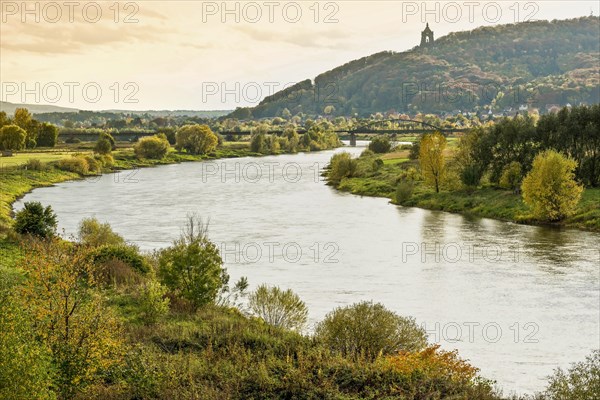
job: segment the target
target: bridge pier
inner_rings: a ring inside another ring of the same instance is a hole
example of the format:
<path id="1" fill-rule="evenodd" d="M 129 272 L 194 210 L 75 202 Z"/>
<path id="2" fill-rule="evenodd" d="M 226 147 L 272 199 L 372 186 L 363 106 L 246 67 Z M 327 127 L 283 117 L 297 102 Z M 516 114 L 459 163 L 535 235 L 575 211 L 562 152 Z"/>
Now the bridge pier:
<path id="1" fill-rule="evenodd" d="M 356 147 L 356 134 L 354 133 L 350 133 L 350 146 L 352 147 Z"/>

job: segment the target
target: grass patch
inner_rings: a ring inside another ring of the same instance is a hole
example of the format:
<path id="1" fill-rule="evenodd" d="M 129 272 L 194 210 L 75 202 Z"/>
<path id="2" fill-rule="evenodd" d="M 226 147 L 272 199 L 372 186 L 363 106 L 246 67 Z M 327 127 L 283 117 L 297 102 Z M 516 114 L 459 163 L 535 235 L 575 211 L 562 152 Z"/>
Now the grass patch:
<path id="1" fill-rule="evenodd" d="M 41 162 L 46 163 L 58 161 L 62 159 L 68 158 L 77 152 L 67 151 L 53 151 L 43 152 L 37 151 L 35 152 L 31 152 L 17 153 L 10 157 L 0 157 L 0 168 L 21 166 L 27 164 L 28 160 L 35 159 Z"/>

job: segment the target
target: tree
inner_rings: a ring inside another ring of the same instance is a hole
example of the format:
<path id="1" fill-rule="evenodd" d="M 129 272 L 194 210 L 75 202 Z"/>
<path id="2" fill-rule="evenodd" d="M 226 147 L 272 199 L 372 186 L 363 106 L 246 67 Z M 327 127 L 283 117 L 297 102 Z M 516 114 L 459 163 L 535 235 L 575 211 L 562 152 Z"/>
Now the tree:
<path id="1" fill-rule="evenodd" d="M 522 185 L 523 200 L 532 210 L 534 217 L 540 220 L 551 221 L 558 221 L 570 215 L 575 209 L 581 197 L 583 186 L 578 184 L 575 179 L 574 171 L 577 165 L 575 161 L 553 150 L 546 150 L 535 157 L 531 171 L 524 179 Z"/>
<path id="2" fill-rule="evenodd" d="M 380 354 L 387 355 L 402 351 L 419 351 L 427 345 L 426 331 L 417 325 L 413 318 L 402 317 L 387 309 L 383 305 L 365 301 L 348 306 L 338 308 L 326 315 L 323 321 L 317 324 L 315 331 L 316 338 L 329 348 L 345 356 L 356 357 L 363 356 L 369 359 L 376 359 Z"/>
<path id="3" fill-rule="evenodd" d="M 100 138 L 96 143 L 94 150 L 95 153 L 103 155 L 110 154 L 112 150 L 112 146 L 110 141 L 109 140 L 105 138 Z"/>
<path id="4" fill-rule="evenodd" d="M 196 308 L 206 305 L 215 301 L 222 287 L 228 283 L 229 277 L 225 269 L 217 246 L 209 240 L 207 235 L 208 227 L 201 219 L 193 215 L 189 215 L 185 226 L 180 238 L 174 241 L 173 245 L 160 253 L 158 273 L 159 279 L 176 294 L 187 300 Z"/>
<path id="5" fill-rule="evenodd" d="M 507 189 L 511 190 L 517 194 L 521 185 L 522 177 L 522 168 L 520 163 L 516 161 L 513 161 L 505 167 L 501 176 L 499 183 L 501 187 Z"/>
<path id="6" fill-rule="evenodd" d="M 116 141 L 112 135 L 110 133 L 106 132 L 101 132 L 99 136 L 99 140 L 107 140 L 109 141 L 111 146 L 111 150 L 115 150 L 116 148 Z"/>
<path id="7" fill-rule="evenodd" d="M 17 212 L 15 220 L 15 231 L 21 234 L 29 234 L 43 238 L 47 238 L 53 236 L 56 230 L 57 222 L 56 215 L 50 206 L 44 208 L 40 202 L 26 202 L 23 209 Z"/>
<path id="8" fill-rule="evenodd" d="M 436 193 L 439 193 L 439 189 L 446 173 L 446 169 L 444 151 L 446 147 L 446 139 L 439 131 L 432 134 L 425 134 L 420 142 L 419 158 L 422 174 L 426 182 L 431 185 L 434 186 Z"/>
<path id="9" fill-rule="evenodd" d="M 375 153 L 386 153 L 390 151 L 391 149 L 391 143 L 388 137 L 384 136 L 378 136 L 374 138 L 373 138 L 371 142 L 369 144 L 368 148 Z"/>
<path id="10" fill-rule="evenodd" d="M 544 393 L 545 398 L 552 399 L 586 400 L 591 399 L 596 399 L 600 392 L 600 350 L 594 350 L 591 355 L 587 356 L 585 361 L 574 363 L 568 371 L 566 372 L 559 368 L 554 373 L 550 378 L 548 386 Z"/>
<path id="11" fill-rule="evenodd" d="M 260 285 L 249 297 L 249 307 L 252 313 L 271 325 L 278 327 L 301 331 L 307 320 L 308 312 L 306 304 L 301 300 L 299 296 L 289 289 L 284 291 L 277 287 L 268 287 L 265 285 Z"/>
<path id="12" fill-rule="evenodd" d="M 13 123 L 18 126 L 22 129 L 26 131 L 29 129 L 32 121 L 32 114 L 25 108 L 16 108 L 13 119 Z"/>
<path id="13" fill-rule="evenodd" d="M 154 159 L 160 159 L 164 158 L 167 154 L 169 150 L 170 146 L 168 140 L 164 138 L 157 136 L 150 137 L 145 137 L 140 139 L 134 146 L 134 151 L 137 157 L 141 158 Z"/>
<path id="14" fill-rule="evenodd" d="M 0 150 L 21 150 L 25 147 L 27 134 L 25 130 L 16 125 L 4 125 L 0 130 Z"/>
<path id="15" fill-rule="evenodd" d="M 184 149 L 191 154 L 202 155 L 212 152 L 217 148 L 218 138 L 207 125 L 186 125 L 178 129 L 176 136 L 176 148 L 180 151 Z"/>
<path id="16" fill-rule="evenodd" d="M 43 122 L 40 126 L 38 130 L 37 141 L 37 145 L 43 147 L 53 147 L 56 145 L 58 137 L 58 128 L 53 124 Z"/>
<path id="17" fill-rule="evenodd" d="M 19 265 L 26 273 L 27 279 L 17 295 L 22 297 L 29 313 L 35 317 L 35 335 L 50 349 L 54 364 L 57 369 L 56 385 L 62 399 L 70 399 L 85 386 L 101 379 L 101 373 L 120 363 L 122 342 L 119 324 L 109 308 L 105 306 L 101 296 L 94 289 L 95 285 L 92 267 L 85 248 L 55 238 L 50 240 L 33 242 Z"/>
<path id="18" fill-rule="evenodd" d="M 85 218 L 79 223 L 78 236 L 81 243 L 87 246 L 93 247 L 97 247 L 106 245 L 111 246 L 120 246 L 125 245 L 125 240 L 121 236 L 114 232 L 109 223 L 101 223 L 95 218 Z"/>
<path id="19" fill-rule="evenodd" d="M 329 181 L 335 185 L 337 185 L 345 178 L 349 178 L 355 175 L 358 164 L 357 160 L 353 159 L 349 153 L 343 152 L 333 155 L 330 161 L 328 176 Z"/>

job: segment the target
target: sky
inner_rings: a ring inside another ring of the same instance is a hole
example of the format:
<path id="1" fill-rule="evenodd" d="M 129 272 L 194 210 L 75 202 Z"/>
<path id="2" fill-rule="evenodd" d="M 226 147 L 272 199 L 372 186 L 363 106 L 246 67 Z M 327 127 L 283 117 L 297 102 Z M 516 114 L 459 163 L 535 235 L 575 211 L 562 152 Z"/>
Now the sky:
<path id="1" fill-rule="evenodd" d="M 266 96 L 299 81 L 313 78 L 319 74 L 355 59 L 382 51 L 405 51 L 419 44 L 421 31 L 428 22 L 436 38 L 452 32 L 470 30 L 480 26 L 512 23 L 530 20 L 563 19 L 600 14 L 598 1 L 440 1 L 226 1 L 81 1 L 29 2 L 0 0 L 0 100 L 14 103 L 47 104 L 90 110 L 122 109 L 131 110 L 167 109 L 220 110 L 255 105 Z"/>

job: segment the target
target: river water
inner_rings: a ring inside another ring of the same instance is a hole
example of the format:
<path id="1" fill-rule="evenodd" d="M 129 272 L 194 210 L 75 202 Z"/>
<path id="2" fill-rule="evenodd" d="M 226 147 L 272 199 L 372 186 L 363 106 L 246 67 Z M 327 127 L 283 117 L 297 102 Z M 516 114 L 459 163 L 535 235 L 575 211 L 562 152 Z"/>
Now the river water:
<path id="1" fill-rule="evenodd" d="M 219 245 L 232 281 L 246 275 L 252 288 L 264 283 L 292 289 L 309 305 L 311 326 L 334 308 L 362 300 L 378 301 L 401 315 L 409 315 L 425 326 L 432 342 L 439 342 L 445 350 L 458 349 L 461 356 L 480 368 L 483 376 L 496 380 L 505 393 L 524 393 L 542 389 L 554 368 L 579 361 L 600 345 L 600 234 L 571 230 L 556 230 L 390 205 L 386 199 L 360 197 L 336 191 L 324 184 L 319 174 L 335 151 L 178 164 L 124 172 L 37 189 L 15 204 L 18 211 L 26 200 L 51 205 L 58 215 L 60 229 L 66 235 L 75 234 L 79 220 L 92 216 L 110 223 L 116 232 L 146 251 L 167 246 L 178 234 L 188 212 L 210 219 L 209 237 Z M 361 147 L 343 150 L 357 154 Z"/>

